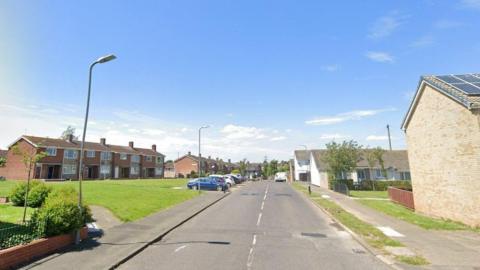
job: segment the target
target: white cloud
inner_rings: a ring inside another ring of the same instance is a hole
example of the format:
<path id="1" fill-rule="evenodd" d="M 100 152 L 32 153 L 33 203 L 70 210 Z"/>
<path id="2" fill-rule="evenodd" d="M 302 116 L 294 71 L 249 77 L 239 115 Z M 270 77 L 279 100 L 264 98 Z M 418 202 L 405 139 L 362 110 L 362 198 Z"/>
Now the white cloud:
<path id="1" fill-rule="evenodd" d="M 323 134 L 320 136 L 320 140 L 328 140 L 343 139 L 351 137 L 346 135 L 335 133 L 337 134 Z"/>
<path id="2" fill-rule="evenodd" d="M 425 35 L 416 40 L 409 45 L 412 47 L 420 48 L 424 47 L 427 47 L 433 44 L 434 42 L 434 38 L 430 35 Z"/>
<path id="3" fill-rule="evenodd" d="M 462 0 L 461 3 L 461 4 L 463 7 L 475 9 L 480 10 L 480 0 Z"/>
<path id="4" fill-rule="evenodd" d="M 143 134 L 155 136 L 156 135 L 162 135 L 166 133 L 165 131 L 159 129 L 145 128 L 147 129 L 143 129 Z"/>
<path id="5" fill-rule="evenodd" d="M 370 135 L 366 137 L 366 140 L 369 141 L 384 141 L 388 140 L 388 136 L 379 135 L 381 136 L 375 135 Z M 393 137 L 392 138 L 393 140 Z"/>
<path id="6" fill-rule="evenodd" d="M 391 35 L 397 28 L 405 22 L 407 17 L 401 15 L 397 12 L 392 12 L 389 14 L 381 17 L 376 20 L 370 29 L 368 37 L 374 39 L 379 39 L 384 38 Z"/>
<path id="7" fill-rule="evenodd" d="M 282 141 L 288 139 L 284 136 L 277 136 L 279 137 L 274 137 L 269 140 L 273 141 Z"/>
<path id="8" fill-rule="evenodd" d="M 366 57 L 373 61 L 383 63 L 393 63 L 394 61 L 394 57 L 390 55 L 390 54 L 386 52 L 374 51 L 369 51 L 366 53 Z"/>
<path id="9" fill-rule="evenodd" d="M 305 121 L 305 124 L 310 125 L 329 125 L 341 123 L 346 121 L 355 120 L 359 120 L 369 116 L 372 116 L 383 112 L 396 110 L 393 107 L 388 109 L 370 110 L 360 110 L 347 112 L 339 114 L 332 116 L 323 116 L 314 118 L 310 120 Z"/>
<path id="10" fill-rule="evenodd" d="M 239 126 L 237 125 L 230 124 L 225 126 L 224 126 L 221 131 L 222 133 L 226 134 L 226 138 L 231 139 L 240 139 L 255 138 L 259 139 L 266 138 L 266 136 L 261 129 L 254 127 Z"/>
<path id="11" fill-rule="evenodd" d="M 340 68 L 341 67 L 337 64 L 334 64 L 330 65 L 326 65 L 321 67 L 322 70 L 330 72 L 334 72 L 339 70 Z"/>

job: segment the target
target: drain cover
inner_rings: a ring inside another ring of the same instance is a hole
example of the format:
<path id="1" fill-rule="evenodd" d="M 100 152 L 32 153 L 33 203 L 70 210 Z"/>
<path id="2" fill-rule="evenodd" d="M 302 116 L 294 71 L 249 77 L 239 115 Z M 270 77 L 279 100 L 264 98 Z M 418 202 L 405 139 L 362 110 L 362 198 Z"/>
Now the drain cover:
<path id="1" fill-rule="evenodd" d="M 302 232 L 301 235 L 304 236 L 310 237 L 321 238 L 325 238 L 328 237 L 324 234 L 318 233 L 308 233 Z"/>

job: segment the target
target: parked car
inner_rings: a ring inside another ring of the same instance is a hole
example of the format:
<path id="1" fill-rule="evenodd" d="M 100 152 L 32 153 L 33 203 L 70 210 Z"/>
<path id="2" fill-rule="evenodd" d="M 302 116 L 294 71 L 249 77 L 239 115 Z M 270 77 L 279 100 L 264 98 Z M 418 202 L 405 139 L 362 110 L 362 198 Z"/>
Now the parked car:
<path id="1" fill-rule="evenodd" d="M 277 172 L 274 177 L 275 182 L 286 182 L 287 180 L 287 173 L 285 172 Z"/>
<path id="2" fill-rule="evenodd" d="M 205 178 L 198 178 L 191 180 L 187 183 L 187 188 L 196 190 L 200 188 L 202 190 L 222 190 L 222 188 L 223 184 L 217 181 L 216 179 L 208 177 L 203 177 Z"/>
<path id="3" fill-rule="evenodd" d="M 227 178 L 233 179 L 232 180 L 236 183 L 234 184 L 239 184 L 243 181 L 241 179 L 234 175 L 230 174 L 224 176 Z"/>
<path id="4" fill-rule="evenodd" d="M 223 179 L 224 179 L 227 184 L 229 188 L 235 185 L 236 184 L 234 180 L 228 177 L 221 175 L 211 175 L 208 177 L 219 177 Z"/>

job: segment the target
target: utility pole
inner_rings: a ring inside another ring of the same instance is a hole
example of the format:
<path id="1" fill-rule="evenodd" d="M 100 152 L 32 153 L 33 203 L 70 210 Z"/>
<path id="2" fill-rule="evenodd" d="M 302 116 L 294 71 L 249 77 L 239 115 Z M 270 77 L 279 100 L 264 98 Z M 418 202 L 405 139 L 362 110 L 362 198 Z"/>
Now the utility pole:
<path id="1" fill-rule="evenodd" d="M 392 151 L 392 146 L 391 139 L 390 128 L 388 124 L 387 123 L 387 127 L 386 125 L 388 134 L 389 146 L 389 150 Z"/>

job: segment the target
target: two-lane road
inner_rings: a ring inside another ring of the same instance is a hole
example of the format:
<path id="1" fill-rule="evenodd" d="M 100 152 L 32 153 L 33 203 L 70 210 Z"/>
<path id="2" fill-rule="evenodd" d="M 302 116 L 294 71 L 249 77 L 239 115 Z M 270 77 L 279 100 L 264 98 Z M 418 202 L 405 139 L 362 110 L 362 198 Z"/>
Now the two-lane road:
<path id="1" fill-rule="evenodd" d="M 299 194 L 289 184 L 264 181 L 247 184 L 220 202 L 206 210 L 168 235 L 161 241 L 151 246 L 121 266 L 120 269 L 286 269 L 390 269 L 377 260 L 319 209 Z"/>

